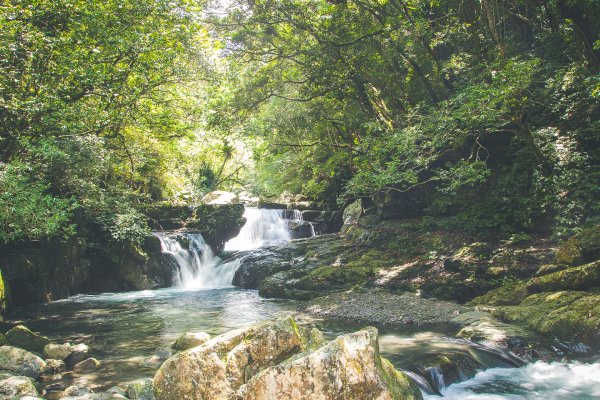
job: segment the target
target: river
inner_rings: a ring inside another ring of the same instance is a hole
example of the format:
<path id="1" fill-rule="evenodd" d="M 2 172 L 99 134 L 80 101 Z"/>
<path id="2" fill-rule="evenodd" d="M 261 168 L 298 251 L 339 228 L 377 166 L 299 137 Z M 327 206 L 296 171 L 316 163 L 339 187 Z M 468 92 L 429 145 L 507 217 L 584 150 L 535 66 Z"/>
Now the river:
<path id="1" fill-rule="evenodd" d="M 170 352 L 170 344 L 184 332 L 202 331 L 215 335 L 259 321 L 295 312 L 299 302 L 259 298 L 257 291 L 234 288 L 230 285 L 236 266 L 223 262 L 213 254 L 198 235 L 185 234 L 178 237 L 159 233 L 164 251 L 174 263 L 176 287 L 147 291 L 74 296 L 69 299 L 14 309 L 12 323 L 19 321 L 57 341 L 85 342 L 91 346 L 94 357 L 102 361 L 101 368 L 92 373 L 76 377 L 65 384 L 82 384 L 100 390 L 135 379 L 152 376 L 160 363 Z M 511 355 L 466 341 L 453 338 L 454 327 L 439 325 L 380 330 L 380 350 L 398 368 L 409 372 L 424 387 L 424 397 L 429 400 L 442 398 L 456 400 L 485 399 L 600 399 L 600 363 L 593 357 L 567 363 L 551 363 L 537 362 L 519 367 Z M 226 246 L 230 250 L 247 249 L 288 242 L 282 216 L 277 210 L 261 211 L 247 211 L 248 223 L 238 237 Z M 318 326 L 329 337 L 357 330 L 360 326 L 332 320 L 313 320 L 303 317 L 299 323 Z M 441 357 L 463 360 L 453 373 L 435 367 L 435 361 Z"/>

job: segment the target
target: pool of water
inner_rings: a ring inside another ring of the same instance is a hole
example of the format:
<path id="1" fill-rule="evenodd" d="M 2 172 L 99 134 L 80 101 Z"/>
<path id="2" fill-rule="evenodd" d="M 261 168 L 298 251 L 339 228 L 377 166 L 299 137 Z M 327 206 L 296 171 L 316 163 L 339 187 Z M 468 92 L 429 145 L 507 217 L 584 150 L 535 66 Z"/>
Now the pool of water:
<path id="1" fill-rule="evenodd" d="M 295 310 L 295 303 L 291 301 L 262 299 L 253 291 L 230 288 L 198 290 L 163 289 L 148 291 L 91 295 L 79 295 L 63 300 L 16 309 L 12 314 L 20 319 L 11 323 L 20 322 L 58 342 L 66 341 L 83 342 L 89 345 L 94 356 L 102 362 L 102 366 L 95 373 L 84 376 L 81 383 L 94 387 L 103 388 L 143 377 L 152 376 L 157 366 L 148 363 L 148 359 L 159 352 L 170 349 L 170 344 L 185 331 L 203 331 L 215 335 L 284 313 Z"/>
<path id="2" fill-rule="evenodd" d="M 174 340 L 185 331 L 203 331 L 215 335 L 256 322 L 282 315 L 295 313 L 299 303 L 295 301 L 259 298 L 257 291 L 231 288 L 188 290 L 174 289 L 75 296 L 61 301 L 24 307 L 14 310 L 11 325 L 20 322 L 58 342 L 84 342 L 90 346 L 93 356 L 102 362 L 101 368 L 94 372 L 62 382 L 66 385 L 79 384 L 99 390 L 140 378 L 153 376 L 160 363 L 150 362 L 150 358 L 158 353 L 165 354 Z M 396 367 L 410 372 L 425 385 L 434 384 L 436 390 L 445 396 L 426 395 L 426 399 L 539 399 L 585 399 L 600 398 L 600 363 L 543 364 L 538 362 L 517 369 L 511 357 L 503 353 L 452 337 L 457 328 L 447 325 L 380 329 L 380 347 L 382 352 Z M 456 372 L 461 383 L 439 382 L 441 372 L 429 367 L 444 357 L 457 358 L 463 360 L 467 359 L 469 366 Z M 329 338 L 360 329 L 361 325 L 329 320 L 317 320 L 301 317 L 299 323 L 317 326 Z M 478 369 L 467 375 L 469 367 Z"/>

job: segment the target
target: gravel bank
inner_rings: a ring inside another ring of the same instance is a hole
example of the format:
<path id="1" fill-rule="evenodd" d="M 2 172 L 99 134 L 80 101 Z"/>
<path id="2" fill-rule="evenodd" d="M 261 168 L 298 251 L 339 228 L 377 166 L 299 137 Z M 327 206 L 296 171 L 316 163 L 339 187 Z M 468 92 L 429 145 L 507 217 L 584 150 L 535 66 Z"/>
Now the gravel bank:
<path id="1" fill-rule="evenodd" d="M 365 324 L 369 324 L 381 326 L 416 325 L 442 323 L 448 323 L 459 315 L 473 310 L 473 307 L 466 307 L 455 303 L 432 299 L 427 299 L 419 297 L 413 293 L 393 294 L 382 291 L 371 291 L 369 292 L 351 292 L 337 293 L 317 298 L 302 306 L 299 311 L 316 316 L 350 321 Z"/>

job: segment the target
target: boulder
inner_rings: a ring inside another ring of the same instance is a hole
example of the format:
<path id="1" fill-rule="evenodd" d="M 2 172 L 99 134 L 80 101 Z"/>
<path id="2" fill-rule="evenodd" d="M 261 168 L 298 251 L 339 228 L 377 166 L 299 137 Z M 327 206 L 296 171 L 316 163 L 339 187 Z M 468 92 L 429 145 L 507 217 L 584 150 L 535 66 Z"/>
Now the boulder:
<path id="1" fill-rule="evenodd" d="M 559 249 L 556 255 L 556 262 L 559 264 L 564 264 L 574 266 L 580 265 L 598 260 L 600 257 L 600 224 L 598 226 L 586 229 L 568 239 Z"/>
<path id="2" fill-rule="evenodd" d="M 343 214 L 343 225 L 351 225 L 356 223 L 364 213 L 363 205 L 361 200 L 359 199 L 349 205 L 344 209 Z"/>
<path id="3" fill-rule="evenodd" d="M 232 398 L 240 386 L 261 370 L 302 350 L 305 344 L 293 319 L 287 318 L 272 322 L 268 322 L 232 331 L 216 337 L 202 345 L 175 355 L 164 363 L 154 377 L 154 392 L 157 398 L 162 400 L 185 399 L 223 400 Z"/>
<path id="4" fill-rule="evenodd" d="M 505 321 L 518 323 L 541 334 L 554 336 L 566 341 L 574 342 L 578 341 L 598 349 L 600 342 L 600 294 L 596 292 L 572 291 L 560 291 L 558 292 L 544 292 L 531 295 L 516 306 L 508 306 L 498 307 L 492 310 L 493 315 Z"/>
<path id="5" fill-rule="evenodd" d="M 341 336 L 331 342 L 304 356 L 267 368 L 252 378 L 240 391 L 244 400 L 276 400 L 283 399 L 306 400 L 320 399 L 333 400 L 358 400 L 373 399 L 384 400 L 401 399 L 405 400 L 421 399 L 420 391 L 407 375 L 395 370 L 390 362 L 380 356 L 377 339 L 377 329 L 368 328 L 358 332 Z"/>
<path id="6" fill-rule="evenodd" d="M 8 340 L 5 335 L 0 333 L 0 346 L 8 345 L 10 344 Z"/>
<path id="7" fill-rule="evenodd" d="M 70 343 L 60 344 L 56 344 L 50 343 L 44 347 L 43 354 L 44 359 L 66 360 L 72 352 L 72 347 Z"/>
<path id="8" fill-rule="evenodd" d="M 47 365 L 45 372 L 46 373 L 56 373 L 61 372 L 66 370 L 66 365 L 64 361 L 63 360 L 51 359 L 46 359 L 45 361 Z"/>
<path id="9" fill-rule="evenodd" d="M 72 366 L 88 358 L 89 352 L 89 348 L 87 345 L 80 343 L 81 344 L 71 345 L 71 354 L 67 357 L 66 362 L 68 366 Z"/>
<path id="10" fill-rule="evenodd" d="M 100 363 L 97 359 L 93 358 L 88 358 L 82 361 L 81 361 L 73 366 L 73 371 L 76 373 L 83 373 L 93 371 L 97 369 L 100 365 Z"/>
<path id="11" fill-rule="evenodd" d="M 297 221 L 288 221 L 287 226 L 290 233 L 291 239 L 309 238 L 313 236 L 315 231 L 313 226 L 311 222 Z"/>
<path id="12" fill-rule="evenodd" d="M 14 376 L 1 380 L 0 381 L 0 400 L 17 399 L 23 396 L 38 396 L 38 392 L 35 385 L 35 380 L 30 377 L 22 376 Z"/>
<path id="13" fill-rule="evenodd" d="M 64 390 L 63 395 L 67 397 L 77 397 L 82 396 L 93 393 L 92 390 L 84 386 L 76 385 L 72 385 L 74 386 L 70 386 Z"/>
<path id="14" fill-rule="evenodd" d="M 6 337 L 11 345 L 17 347 L 30 351 L 41 353 L 43 352 L 45 346 L 50 343 L 49 339 L 46 337 L 33 332 L 23 325 L 17 325 L 6 333 Z"/>
<path id="15" fill-rule="evenodd" d="M 203 332 L 186 332 L 177 339 L 172 345 L 172 349 L 179 351 L 187 350 L 197 346 L 201 345 L 210 340 L 210 334 Z"/>
<path id="16" fill-rule="evenodd" d="M 221 252 L 226 242 L 238 235 L 246 220 L 243 216 L 245 210 L 243 204 L 214 205 L 204 204 L 193 209 L 192 214 L 184 223 L 184 228 L 190 231 L 196 231 L 201 233 L 207 244 L 209 244 L 215 253 Z"/>
<path id="17" fill-rule="evenodd" d="M 127 388 L 126 393 L 127 398 L 131 399 L 146 400 L 155 400 L 156 398 L 153 392 L 153 381 L 150 377 L 145 379 L 141 379 L 130 383 Z"/>
<path id="18" fill-rule="evenodd" d="M 533 278 L 527 284 L 527 292 L 531 294 L 535 293 L 556 291 L 565 290 L 586 290 L 593 287 L 600 287 L 600 261 L 596 261 L 585 265 L 569 268 L 564 270 Z"/>
<path id="19" fill-rule="evenodd" d="M 45 370 L 47 366 L 44 360 L 34 354 L 23 349 L 11 346 L 0 346 L 0 369 L 11 371 L 17 374 L 34 378 L 38 378 Z"/>

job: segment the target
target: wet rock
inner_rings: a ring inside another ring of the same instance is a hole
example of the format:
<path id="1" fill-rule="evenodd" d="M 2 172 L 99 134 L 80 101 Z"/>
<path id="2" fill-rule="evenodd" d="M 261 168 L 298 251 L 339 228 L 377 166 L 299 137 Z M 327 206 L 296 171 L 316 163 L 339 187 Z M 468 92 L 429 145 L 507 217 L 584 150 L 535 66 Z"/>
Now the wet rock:
<path id="1" fill-rule="evenodd" d="M 171 345 L 174 350 L 181 351 L 186 350 L 201 345 L 210 340 L 210 334 L 203 332 L 187 332 L 182 335 Z"/>
<path id="2" fill-rule="evenodd" d="M 97 369 L 100 366 L 100 362 L 94 358 L 88 358 L 78 363 L 73 366 L 73 371 L 76 373 L 83 373 L 93 371 Z"/>
<path id="3" fill-rule="evenodd" d="M 0 400 L 5 400 L 17 398 L 21 398 L 23 396 L 37 396 L 38 392 L 35 385 L 35 380 L 30 377 L 22 376 L 14 376 L 1 380 L 0 381 Z"/>
<path id="4" fill-rule="evenodd" d="M 201 233 L 206 243 L 210 245 L 214 252 L 218 253 L 223 250 L 225 242 L 238 235 L 246 220 L 243 216 L 244 208 L 243 204 L 215 205 L 204 204 L 193 209 L 191 217 L 185 221 L 184 228 L 191 231 L 197 231 Z"/>
<path id="5" fill-rule="evenodd" d="M 294 210 L 298 210 L 302 211 L 307 210 L 311 210 L 318 209 L 319 205 L 315 202 L 309 201 L 297 201 L 299 202 L 294 201 L 287 204 L 287 209 Z"/>
<path id="6" fill-rule="evenodd" d="M 33 332 L 23 325 L 17 325 L 6 333 L 6 337 L 11 345 L 17 347 L 30 351 L 41 353 L 43 352 L 45 346 L 50 343 L 49 339 L 46 337 Z"/>
<path id="7" fill-rule="evenodd" d="M 64 379 L 68 379 L 72 380 L 76 379 L 80 377 L 79 374 L 76 373 L 72 371 L 67 371 L 62 375 Z"/>
<path id="8" fill-rule="evenodd" d="M 38 378 L 47 367 L 46 363 L 39 357 L 23 349 L 10 346 L 0 346 L 0 369 L 11 371 L 17 374 L 34 378 Z"/>
<path id="9" fill-rule="evenodd" d="M 165 361 L 172 356 L 172 352 L 168 350 L 161 350 L 156 353 L 156 354 L 149 358 L 144 361 L 144 366 L 152 368 L 158 368 Z"/>
<path id="10" fill-rule="evenodd" d="M 516 339 L 527 341 L 532 341 L 533 339 L 531 332 L 517 326 L 504 323 L 493 318 L 488 312 L 478 311 L 474 311 L 454 317 L 451 321 L 455 324 L 464 326 L 458 333 L 457 336 L 474 342 L 483 343 L 488 346 L 510 348 L 508 341 Z"/>
<path id="11" fill-rule="evenodd" d="M 309 238 L 313 236 L 314 228 L 309 222 L 299 221 L 288 221 L 287 225 L 292 239 Z"/>
<path id="12" fill-rule="evenodd" d="M 209 399 L 214 400 L 227 399 L 234 395 L 241 385 L 262 369 L 267 367 L 300 351 L 303 347 L 303 339 L 294 321 L 290 317 L 273 322 L 268 322 L 232 331 L 211 339 L 203 345 L 177 354 L 165 362 L 154 377 L 154 392 L 158 399 L 164 400 L 179 399 Z"/>
<path id="13" fill-rule="evenodd" d="M 81 343 L 80 344 L 72 345 L 71 348 L 71 354 L 67 357 L 66 362 L 68 366 L 72 366 L 88 358 L 89 352 L 89 346 Z"/>
<path id="14" fill-rule="evenodd" d="M 267 368 L 252 378 L 240 391 L 245 400 L 267 400 L 290 399 L 301 400 L 324 399 L 332 400 L 397 399 L 420 399 L 421 395 L 418 389 L 406 375 L 395 370 L 390 362 L 380 357 L 377 341 L 377 330 L 373 327 L 358 332 L 341 336 L 307 355 Z"/>
<path id="15" fill-rule="evenodd" d="M 73 351 L 70 343 L 60 344 L 54 344 L 50 343 L 44 347 L 43 354 L 44 359 L 66 360 Z"/>
<path id="16" fill-rule="evenodd" d="M 66 390 L 66 388 L 65 384 L 59 382 L 51 384 L 47 385 L 46 385 L 44 389 L 47 391 L 56 392 L 62 392 Z"/>
<path id="17" fill-rule="evenodd" d="M 93 391 L 85 386 L 73 385 L 74 386 L 70 386 L 64 390 L 63 396 L 68 397 L 77 397 L 93 393 Z"/>
<path id="18" fill-rule="evenodd" d="M 9 341 L 8 340 L 4 334 L 0 333 L 0 346 L 9 345 L 10 345 Z"/>
<path id="19" fill-rule="evenodd" d="M 127 388 L 126 394 L 127 398 L 131 399 L 146 400 L 155 400 L 156 398 L 153 392 L 153 380 L 150 378 L 146 378 L 130 383 Z"/>
<path id="20" fill-rule="evenodd" d="M 49 373 L 52 374 L 64 371 L 66 370 L 66 364 L 63 360 L 51 359 L 46 359 L 46 368 L 45 373 Z"/>
<path id="21" fill-rule="evenodd" d="M 596 227 L 585 229 L 578 234 L 571 237 L 560 247 L 556 255 L 556 262 L 559 264 L 564 264 L 572 266 L 580 265 L 600 259 L 600 225 L 596 226 Z"/>
<path id="22" fill-rule="evenodd" d="M 118 386 L 113 386 L 106 391 L 106 393 L 113 395 L 120 395 L 124 396 L 126 395 L 126 391 L 120 387 Z"/>

